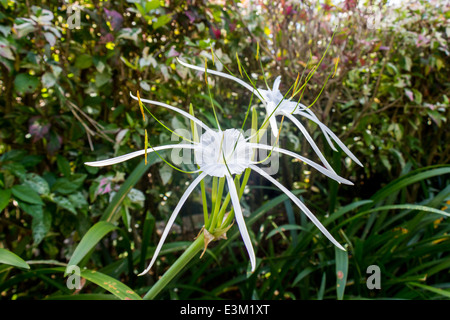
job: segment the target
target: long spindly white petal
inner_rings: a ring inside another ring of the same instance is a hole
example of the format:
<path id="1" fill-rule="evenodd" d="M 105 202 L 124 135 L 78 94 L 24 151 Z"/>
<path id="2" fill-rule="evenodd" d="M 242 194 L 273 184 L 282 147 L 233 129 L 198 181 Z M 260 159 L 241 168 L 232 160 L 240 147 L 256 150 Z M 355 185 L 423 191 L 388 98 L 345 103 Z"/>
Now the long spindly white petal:
<path id="1" fill-rule="evenodd" d="M 275 179 L 268 174 L 266 172 L 255 165 L 250 165 L 251 169 L 257 172 L 275 185 L 291 199 L 306 215 L 319 229 L 331 242 L 341 250 L 346 251 L 339 242 L 337 242 L 334 238 L 328 231 L 314 215 L 296 196 L 280 183 Z"/>
<path id="2" fill-rule="evenodd" d="M 354 184 L 350 181 L 341 177 L 335 173 L 324 167 L 308 159 L 293 152 L 280 148 L 267 145 L 252 143 L 248 143 L 248 147 L 258 148 L 260 149 L 271 150 L 288 155 L 304 162 L 330 178 L 337 181 L 337 182 L 342 183 L 349 185 L 353 185 Z"/>
<path id="3" fill-rule="evenodd" d="M 100 167 L 120 163 L 128 160 L 145 154 L 145 149 L 144 149 L 113 158 L 109 159 L 92 162 L 86 162 L 85 165 L 96 167 Z M 170 145 L 160 146 L 152 148 L 147 148 L 147 153 L 151 153 L 155 151 L 170 149 L 182 148 L 187 149 L 193 149 L 197 146 L 193 144 L 172 144 Z"/>
<path id="4" fill-rule="evenodd" d="M 237 191 L 234 181 L 232 177 L 226 174 L 227 182 L 231 199 L 235 214 L 236 221 L 241 235 L 248 253 L 250 259 L 251 265 L 251 272 L 254 272 L 256 267 L 256 259 L 252 244 L 245 222 L 241 208 Z"/>
<path id="5" fill-rule="evenodd" d="M 141 98 L 140 100 L 143 102 L 151 104 L 156 105 L 172 110 L 181 114 L 194 122 L 199 125 L 206 130 L 211 130 L 210 128 L 201 121 L 187 112 L 178 108 L 169 105 L 164 103 L 152 100 L 146 99 Z M 134 99 L 137 100 L 139 99 L 130 92 L 130 96 Z"/>
<path id="6" fill-rule="evenodd" d="M 272 130 L 272 134 L 276 137 L 278 136 L 278 129 L 277 125 L 276 118 L 277 113 L 275 112 L 271 117 L 270 114 L 267 116 L 270 116 L 269 120 L 270 126 Z"/>
<path id="7" fill-rule="evenodd" d="M 212 74 L 223 77 L 229 79 L 230 79 L 240 84 L 256 95 L 261 99 L 261 101 L 265 102 L 264 98 L 260 95 L 258 91 L 253 87 L 240 79 L 225 73 L 209 69 L 206 69 L 208 73 L 208 74 Z M 203 72 L 206 71 L 204 67 L 197 66 L 189 64 L 177 58 L 177 61 L 184 66 L 195 70 Z"/>
<path id="8" fill-rule="evenodd" d="M 300 115 L 309 119 L 319 125 L 329 145 L 332 149 L 333 151 L 337 151 L 337 150 L 331 140 L 325 128 L 327 128 L 317 117 L 312 110 L 301 103 L 297 102 L 291 102 L 291 105 L 290 112 L 296 111 L 293 113 Z"/>
<path id="9" fill-rule="evenodd" d="M 176 218 L 180 210 L 189 196 L 193 190 L 207 174 L 203 172 L 189 185 L 189 186 L 179 201 L 176 207 L 168 221 L 158 244 L 156 248 L 151 261 L 147 268 L 143 272 L 138 275 L 140 276 L 146 274 L 150 270 L 154 263 L 161 249 Z"/>
<path id="10" fill-rule="evenodd" d="M 334 170 L 323 155 L 311 136 L 301 122 L 292 115 L 290 113 L 284 112 L 284 115 L 290 119 L 300 130 L 303 134 L 315 152 L 322 162 L 326 168 L 333 172 L 335 172 Z"/>
<path id="11" fill-rule="evenodd" d="M 333 151 L 337 151 L 337 150 L 330 138 L 327 129 L 329 128 L 323 124 L 311 110 L 307 109 L 304 109 L 307 111 L 300 111 L 295 114 L 300 115 L 316 123 L 320 128 L 326 139 L 328 144 L 331 148 Z"/>
<path id="12" fill-rule="evenodd" d="M 327 127 L 328 126 L 323 125 L 324 128 L 331 137 L 348 156 L 356 163 L 360 166 L 363 167 L 363 165 L 349 149 L 345 145 L 336 135 L 332 130 Z"/>
<path id="13" fill-rule="evenodd" d="M 347 155 L 356 163 L 360 166 L 363 167 L 362 163 L 355 156 L 336 135 L 334 132 L 321 122 L 313 112 L 307 108 L 303 109 L 302 107 L 302 109 L 298 109 L 295 113 L 304 117 L 314 122 L 319 125 L 328 141 L 329 144 L 331 148 L 335 151 L 337 151 L 333 145 L 333 143 L 329 140 L 328 135 L 332 138 Z"/>
<path id="14" fill-rule="evenodd" d="M 275 80 L 274 82 L 272 91 L 276 92 L 277 91 L 279 90 L 279 86 L 281 82 L 281 76 L 278 76 Z"/>

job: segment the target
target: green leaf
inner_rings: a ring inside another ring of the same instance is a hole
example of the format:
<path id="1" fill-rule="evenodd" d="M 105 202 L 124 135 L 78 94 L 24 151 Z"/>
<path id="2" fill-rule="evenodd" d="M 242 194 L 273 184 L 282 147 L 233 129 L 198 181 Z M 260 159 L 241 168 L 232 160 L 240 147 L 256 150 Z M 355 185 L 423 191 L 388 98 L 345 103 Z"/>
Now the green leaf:
<path id="1" fill-rule="evenodd" d="M 77 212 L 73 204 L 72 203 L 68 198 L 60 196 L 54 196 L 52 200 L 56 203 L 59 207 L 69 211 L 75 215 L 77 214 Z"/>
<path id="2" fill-rule="evenodd" d="M 110 294 L 102 294 L 89 293 L 85 294 L 65 295 L 54 295 L 50 296 L 45 300 L 117 300 L 119 299 L 115 296 Z"/>
<path id="3" fill-rule="evenodd" d="M 83 300 L 119 300 L 116 295 L 108 294 L 107 294 L 85 293 L 87 294 L 62 295 L 53 295 L 49 296 L 44 300 L 78 300 L 76 301 Z"/>
<path id="4" fill-rule="evenodd" d="M 212 98 L 208 95 L 202 94 L 198 94 L 194 96 L 197 98 L 200 98 L 205 100 L 206 102 L 210 103 L 212 101 L 214 105 L 215 106 L 221 110 L 223 112 L 225 112 L 222 107 L 219 103 L 218 101 L 213 98 Z"/>
<path id="5" fill-rule="evenodd" d="M 146 257 L 148 247 L 151 242 L 151 238 L 155 225 L 156 220 L 155 220 L 154 216 L 152 216 L 150 212 L 147 212 L 146 216 L 142 230 L 142 243 L 140 255 L 139 269 L 144 271 L 145 267 Z"/>
<path id="6" fill-rule="evenodd" d="M 436 66 L 438 71 L 440 71 L 441 68 L 445 66 L 445 64 L 443 60 L 439 58 L 437 58 L 436 61 Z"/>
<path id="7" fill-rule="evenodd" d="M 30 266 L 21 258 L 15 254 L 5 249 L 1 248 L 0 249 L 0 264 L 5 264 L 17 267 L 19 268 L 30 269 Z"/>
<path id="8" fill-rule="evenodd" d="M 60 193 L 66 195 L 70 194 L 74 192 L 79 188 L 81 187 L 83 183 L 87 176 L 86 174 L 74 174 L 67 178 L 60 178 L 56 180 L 52 187 L 52 191 Z"/>
<path id="9" fill-rule="evenodd" d="M 392 167 L 387 156 L 385 155 L 380 155 L 379 157 L 381 161 L 381 163 L 385 166 L 388 171 L 389 172 L 390 172 Z"/>
<path id="10" fill-rule="evenodd" d="M 151 10 L 152 10 L 156 9 L 160 7 L 160 0 L 149 0 L 151 1 L 147 1 L 145 7 L 145 12 L 147 13 Z"/>
<path id="11" fill-rule="evenodd" d="M 48 88 L 50 88 L 54 86 L 57 80 L 54 74 L 50 72 L 46 72 L 42 77 L 41 80 L 43 87 Z"/>
<path id="12" fill-rule="evenodd" d="M 73 254 L 68 263 L 68 267 L 69 266 L 77 265 L 97 244 L 106 234 L 117 228 L 116 226 L 111 223 L 104 221 L 100 221 L 91 227 L 84 236 L 76 248 Z"/>
<path id="13" fill-rule="evenodd" d="M 1 0 L 0 2 L 3 6 L 5 10 L 6 9 L 8 8 L 8 0 Z"/>
<path id="14" fill-rule="evenodd" d="M 26 171 L 25 167 L 21 164 L 19 163 L 13 162 L 11 163 L 7 163 L 3 165 L 2 164 L 2 169 L 8 171 L 20 179 L 25 179 L 26 175 Z"/>
<path id="15" fill-rule="evenodd" d="M 81 192 L 75 192 L 77 193 L 70 194 L 68 197 L 69 200 L 74 207 L 78 209 L 87 210 L 89 206 L 89 205 L 86 199 Z"/>
<path id="16" fill-rule="evenodd" d="M 292 286 L 294 286 L 300 281 L 314 271 L 316 271 L 313 268 L 309 267 L 300 272 L 294 280 L 292 284 Z"/>
<path id="17" fill-rule="evenodd" d="M 13 196 L 19 200 L 26 202 L 31 204 L 44 205 L 44 204 L 39 195 L 35 190 L 30 187 L 26 185 L 14 185 L 11 190 L 13 195 Z"/>
<path id="18" fill-rule="evenodd" d="M 337 283 L 336 281 L 337 298 L 338 300 L 342 300 L 344 296 L 344 293 L 347 281 L 348 271 L 348 252 L 335 247 L 336 270 L 336 275 Z"/>
<path id="19" fill-rule="evenodd" d="M 164 15 L 159 17 L 155 23 L 154 22 L 153 27 L 155 30 L 165 25 L 171 21 L 172 20 L 172 16 L 170 14 L 168 15 Z"/>
<path id="20" fill-rule="evenodd" d="M 138 69 L 137 68 L 137 65 L 134 65 L 124 57 L 122 56 L 120 57 L 121 61 L 122 61 L 126 64 L 125 65 L 134 70 Z"/>
<path id="21" fill-rule="evenodd" d="M 411 71 L 412 61 L 410 57 L 408 56 L 404 56 L 404 66 L 405 70 L 410 71 Z"/>
<path id="22" fill-rule="evenodd" d="M 321 284 L 318 292 L 318 298 L 316 299 L 320 300 L 323 300 L 324 292 L 325 292 L 326 282 L 326 273 L 323 273 L 322 278 Z"/>
<path id="23" fill-rule="evenodd" d="M 409 174 L 399 178 L 393 181 L 384 187 L 374 194 L 371 198 L 375 203 L 387 197 L 397 191 L 400 190 L 409 185 L 432 177 L 437 176 L 445 175 L 450 173 L 450 166 L 445 166 L 436 168 L 430 167 L 422 168 L 409 173 Z"/>
<path id="24" fill-rule="evenodd" d="M 81 270 L 81 276 L 87 280 L 92 282 L 103 288 L 116 296 L 122 300 L 142 300 L 140 296 L 130 288 L 118 280 L 100 272 L 91 270 Z"/>
<path id="25" fill-rule="evenodd" d="M 57 155 L 57 159 L 56 160 L 58 169 L 65 177 L 69 177 L 71 174 L 71 170 L 69 161 L 67 159 L 60 155 Z"/>
<path id="26" fill-rule="evenodd" d="M 32 93 L 36 90 L 39 84 L 39 80 L 35 77 L 28 74 L 21 73 L 15 78 L 14 83 L 16 92 L 20 94 Z"/>
<path id="27" fill-rule="evenodd" d="M 50 193 L 50 189 L 47 181 L 36 173 L 29 173 L 25 175 L 24 185 L 25 185 L 31 188 L 41 195 L 45 195 Z"/>
<path id="28" fill-rule="evenodd" d="M 305 229 L 298 225 L 286 224 L 287 225 L 282 225 L 272 230 L 267 234 L 266 239 L 267 239 L 281 232 L 287 231 L 298 230 L 303 230 Z"/>
<path id="29" fill-rule="evenodd" d="M 407 284 L 414 286 L 415 286 L 440 295 L 444 297 L 450 298 L 450 291 L 430 286 L 412 282 L 411 282 Z"/>
<path id="30" fill-rule="evenodd" d="M 11 189 L 8 189 L 4 190 L 0 190 L 0 212 L 2 212 L 4 208 L 8 205 L 11 195 Z"/>
<path id="31" fill-rule="evenodd" d="M 445 212 L 445 211 L 426 206 L 410 204 L 402 204 L 398 205 L 391 205 L 381 206 L 368 210 L 362 211 L 339 224 L 339 227 L 341 227 L 345 224 L 347 224 L 369 213 L 381 211 L 394 210 L 410 210 L 411 213 L 415 210 L 421 212 L 428 212 L 450 217 L 450 213 Z"/>
<path id="32" fill-rule="evenodd" d="M 374 202 L 371 200 L 362 200 L 350 204 L 339 209 L 327 218 L 323 223 L 325 227 L 348 212 L 349 212 L 356 209 L 356 208 L 360 206 L 369 204 Z"/>
<path id="33" fill-rule="evenodd" d="M 102 87 L 102 86 L 110 81 L 112 76 L 109 72 L 106 71 L 101 73 L 96 73 L 95 78 L 95 83 L 98 88 Z"/>
<path id="34" fill-rule="evenodd" d="M 422 100 L 423 96 L 421 92 L 415 89 L 412 89 L 412 90 L 414 94 L 415 102 L 420 105 L 421 103 L 422 105 Z"/>
<path id="35" fill-rule="evenodd" d="M 51 225 L 51 216 L 48 212 L 44 211 L 42 206 L 34 204 L 32 205 L 21 202 L 19 202 L 19 207 L 27 213 L 33 217 L 32 222 L 32 233 L 35 246 L 37 245 L 42 241 L 47 234 L 50 229 Z"/>
<path id="36" fill-rule="evenodd" d="M 91 56 L 87 54 L 78 55 L 75 61 L 75 67 L 80 69 L 84 69 L 88 68 L 93 65 L 93 60 Z"/>

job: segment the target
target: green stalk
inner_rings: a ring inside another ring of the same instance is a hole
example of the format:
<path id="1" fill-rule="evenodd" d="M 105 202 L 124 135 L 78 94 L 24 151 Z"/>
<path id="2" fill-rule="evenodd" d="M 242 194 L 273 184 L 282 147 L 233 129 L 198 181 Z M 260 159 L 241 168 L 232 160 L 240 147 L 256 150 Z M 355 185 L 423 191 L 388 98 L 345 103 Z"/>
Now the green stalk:
<path id="1" fill-rule="evenodd" d="M 239 190 L 239 200 L 241 199 L 245 189 L 245 187 L 248 181 L 250 173 L 251 173 L 251 169 L 247 168 L 245 172 L 244 177 L 242 184 L 240 184 L 239 178 L 238 178 L 234 180 L 236 187 L 237 190 Z M 223 224 L 222 223 L 222 228 L 227 226 L 230 224 L 234 217 L 234 208 L 231 208 L 231 209 L 227 218 Z M 229 198 L 229 193 L 228 196 Z"/>
<path id="2" fill-rule="evenodd" d="M 225 178 L 223 177 L 219 179 L 219 184 L 216 195 L 217 194 L 215 202 L 213 211 L 212 212 L 212 216 L 208 224 L 206 224 L 206 229 L 208 229 L 208 231 L 212 232 L 218 220 L 218 215 L 221 204 L 221 201 L 223 193 L 225 182 Z"/>
<path id="3" fill-rule="evenodd" d="M 216 200 L 217 196 L 217 190 L 218 178 L 214 176 L 212 179 L 212 183 L 211 198 L 212 206 L 211 213 L 213 213 L 215 209 Z"/>
<path id="4" fill-rule="evenodd" d="M 204 235 L 202 232 L 197 238 L 186 250 L 164 274 L 152 287 L 146 294 L 143 298 L 145 300 L 153 300 L 167 285 L 174 277 L 180 273 L 183 269 L 198 253 L 202 249 L 204 245 Z"/>
<path id="5" fill-rule="evenodd" d="M 228 193 L 223 203 L 218 215 L 217 223 L 217 227 L 220 227 L 222 223 L 224 214 L 225 214 L 226 209 L 231 199 L 230 194 Z"/>
<path id="6" fill-rule="evenodd" d="M 204 180 L 203 179 L 200 183 L 201 189 L 203 208 L 204 220 L 205 224 L 208 223 L 209 216 L 207 202 L 205 184 Z M 198 143 L 199 139 L 196 125 L 194 121 L 190 120 L 191 129 L 193 140 L 194 142 Z M 194 115 L 194 110 L 191 102 L 189 108 L 189 112 L 193 117 Z"/>
<path id="7" fill-rule="evenodd" d="M 200 186 L 201 184 L 201 190 L 203 206 L 203 211 L 205 225 L 209 220 L 209 216 L 207 204 L 206 192 L 205 187 L 204 180 L 202 180 Z"/>

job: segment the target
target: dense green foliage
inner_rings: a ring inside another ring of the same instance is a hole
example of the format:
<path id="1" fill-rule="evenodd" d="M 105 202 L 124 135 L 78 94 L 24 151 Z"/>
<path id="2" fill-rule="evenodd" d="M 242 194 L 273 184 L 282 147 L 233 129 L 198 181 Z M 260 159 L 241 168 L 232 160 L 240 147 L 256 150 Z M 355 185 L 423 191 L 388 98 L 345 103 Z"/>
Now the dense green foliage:
<path id="1" fill-rule="evenodd" d="M 301 98 L 322 121 L 331 128 L 365 165 L 362 169 L 338 152 L 332 151 L 314 123 L 304 123 L 339 175 L 354 181 L 355 186 L 342 186 L 282 155 L 278 180 L 299 195 L 337 239 L 348 247 L 348 255 L 336 250 L 289 200 L 257 175 L 252 175 L 242 201 L 258 258 L 257 271 L 248 274 L 248 258 L 236 227 L 229 229 L 228 239 L 212 243 L 201 260 L 194 258 L 184 270 L 183 276 L 175 278 L 157 298 L 254 299 L 348 299 L 371 298 L 443 299 L 450 296 L 449 252 L 450 156 L 449 140 L 450 6 L 417 0 L 407 8 L 370 10 L 350 0 L 337 4 L 308 1 L 292 4 L 288 1 L 172 1 L 146 0 L 81 1 L 80 27 L 69 29 L 68 20 L 76 13 L 58 1 L 0 1 L 0 292 L 3 299 L 140 298 L 191 243 L 203 224 L 200 189 L 192 194 L 149 277 L 136 277 L 151 257 L 164 223 L 193 177 L 173 170 L 152 154 L 146 167 L 141 158 L 101 169 L 85 166 L 84 162 L 108 158 L 144 148 L 144 132 L 147 128 L 152 146 L 170 142 L 172 135 L 150 117 L 143 121 L 137 103 L 128 95 L 139 90 L 142 97 L 164 102 L 188 111 L 191 103 L 196 116 L 209 125 L 215 124 L 203 76 L 176 63 L 176 56 L 202 67 L 206 58 L 210 67 L 240 75 L 236 56 L 259 86 L 264 86 L 263 69 L 270 87 L 276 77 L 282 75 L 281 92 L 287 92 L 299 74 L 307 73 L 319 62 L 330 40 L 330 48 Z M 212 93 L 222 127 L 241 127 L 252 94 L 234 82 L 211 77 Z M 280 139 L 281 146 L 315 159 L 315 155 L 296 128 L 286 120 Z M 150 108 L 156 117 L 170 127 L 191 129 L 188 121 L 158 107 Z M 66 265 L 81 265 L 84 287 L 75 293 L 66 286 Z M 366 267 L 377 264 L 381 269 L 381 290 L 368 290 Z M 340 26 L 332 39 L 333 27 L 338 19 Z M 221 59 L 212 63 L 211 50 Z M 253 107 L 261 106 L 255 98 Z"/>

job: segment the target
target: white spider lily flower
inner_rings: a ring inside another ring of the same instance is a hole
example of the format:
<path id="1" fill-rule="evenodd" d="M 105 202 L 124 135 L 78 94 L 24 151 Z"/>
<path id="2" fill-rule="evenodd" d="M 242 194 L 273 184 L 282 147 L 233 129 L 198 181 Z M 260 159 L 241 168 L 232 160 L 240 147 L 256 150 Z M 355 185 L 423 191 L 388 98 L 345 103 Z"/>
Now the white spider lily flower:
<path id="1" fill-rule="evenodd" d="M 257 172 L 280 188 L 307 216 L 332 243 L 341 249 L 346 251 L 333 237 L 305 205 L 291 192 L 263 170 L 257 166 L 258 162 L 252 160 L 253 149 L 260 149 L 271 150 L 294 157 L 313 167 L 327 176 L 341 183 L 353 185 L 353 183 L 339 176 L 334 172 L 316 163 L 293 152 L 284 149 L 257 143 L 249 143 L 238 129 L 213 130 L 195 117 L 184 111 L 166 104 L 146 99 L 140 99 L 143 102 L 158 105 L 180 113 L 195 122 L 206 130 L 200 137 L 199 142 L 194 142 L 190 144 L 174 144 L 156 147 L 138 151 L 110 159 L 84 163 L 87 165 L 96 167 L 117 164 L 142 155 L 146 152 L 150 153 L 155 151 L 180 148 L 185 149 L 192 149 L 194 153 L 194 158 L 199 168 L 199 175 L 189 186 L 181 198 L 168 221 L 149 265 L 140 275 L 147 273 L 153 265 L 181 208 L 196 186 L 207 176 L 226 178 L 232 204 L 234 209 L 236 221 L 242 238 L 250 259 L 252 273 L 256 267 L 256 259 L 251 240 L 245 222 L 240 204 L 237 190 L 232 175 L 238 175 L 243 173 L 245 169 L 250 168 Z M 139 99 L 132 95 L 135 100 Z"/>
<path id="2" fill-rule="evenodd" d="M 278 76 L 274 82 L 272 90 L 257 89 L 240 79 L 225 73 L 213 70 L 206 69 L 208 74 L 212 74 L 232 80 L 242 85 L 258 97 L 263 103 L 266 110 L 266 119 L 268 119 L 273 135 L 277 136 L 278 132 L 276 116 L 285 116 L 289 119 L 297 126 L 322 162 L 327 169 L 334 171 L 325 158 L 304 126 L 294 115 L 299 115 L 316 123 L 322 131 L 328 143 L 333 150 L 337 151 L 331 139 L 355 162 L 362 167 L 363 165 L 356 157 L 328 127 L 322 123 L 312 111 L 307 107 L 290 99 L 285 99 L 281 93 L 279 87 L 281 80 L 281 76 Z M 184 66 L 195 70 L 205 72 L 205 68 L 189 64 L 177 58 L 178 62 Z"/>

